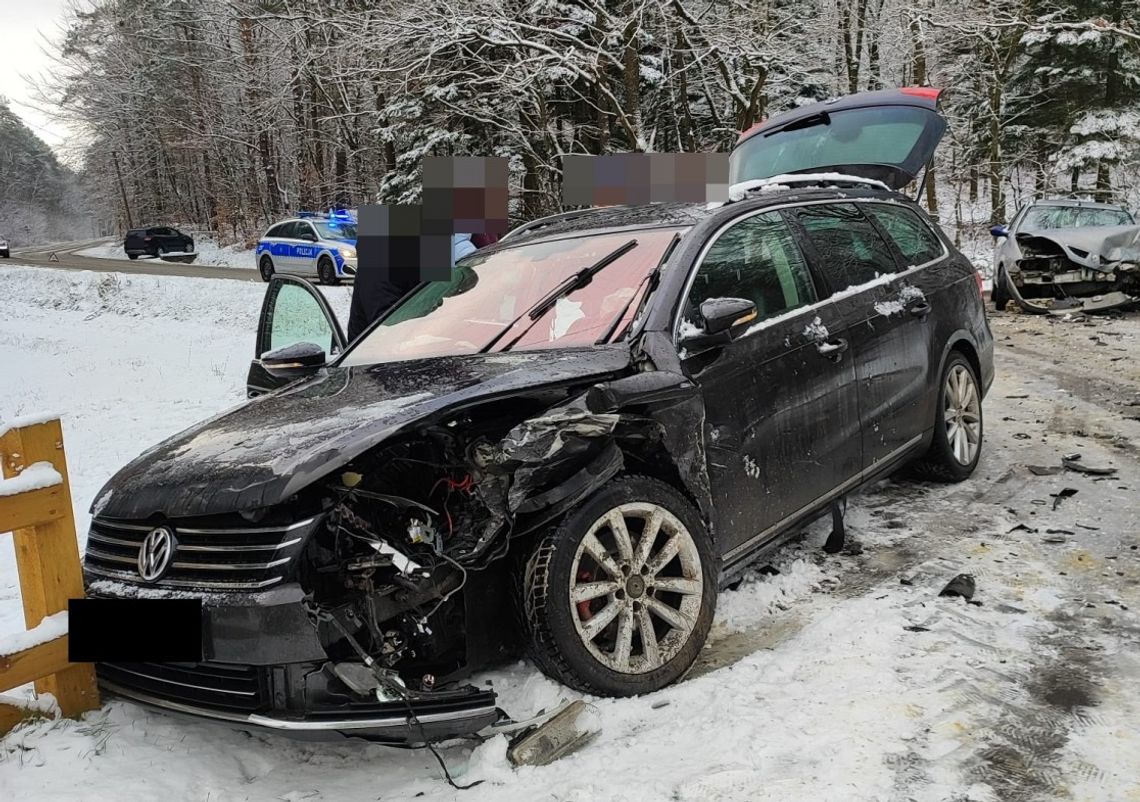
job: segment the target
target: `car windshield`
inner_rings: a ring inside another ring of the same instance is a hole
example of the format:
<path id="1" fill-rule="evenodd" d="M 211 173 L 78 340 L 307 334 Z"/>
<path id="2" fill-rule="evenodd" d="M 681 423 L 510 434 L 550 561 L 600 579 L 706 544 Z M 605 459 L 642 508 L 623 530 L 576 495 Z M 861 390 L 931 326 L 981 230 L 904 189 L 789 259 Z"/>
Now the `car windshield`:
<path id="1" fill-rule="evenodd" d="M 634 313 L 647 276 L 659 262 L 678 229 L 670 228 L 573 237 L 471 255 L 457 264 L 449 281 L 430 282 L 421 286 L 349 350 L 340 365 L 351 366 L 451 355 L 475 354 L 492 344 L 517 350 L 590 345 L 608 333 L 620 319 L 627 321 Z M 587 286 L 570 292 L 535 321 L 526 313 L 568 278 L 613 253 L 633 239 L 637 244 L 598 272 Z"/>
<path id="2" fill-rule="evenodd" d="M 1021 228 L 1034 230 L 1129 225 L 1134 223 L 1131 215 L 1126 211 L 1121 209 L 1071 206 L 1039 206 L 1030 209 Z"/>
<path id="3" fill-rule="evenodd" d="M 357 236 L 356 226 L 351 223 L 344 223 L 333 221 L 312 221 L 315 228 L 320 239 L 326 239 L 355 240 Z"/>

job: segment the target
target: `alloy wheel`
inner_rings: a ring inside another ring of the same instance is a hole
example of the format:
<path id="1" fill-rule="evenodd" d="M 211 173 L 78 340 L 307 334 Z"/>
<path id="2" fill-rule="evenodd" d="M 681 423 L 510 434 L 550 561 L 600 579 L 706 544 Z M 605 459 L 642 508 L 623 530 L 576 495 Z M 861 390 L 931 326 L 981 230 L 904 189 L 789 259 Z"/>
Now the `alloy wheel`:
<path id="1" fill-rule="evenodd" d="M 700 612 L 704 589 L 700 555 L 692 534 L 678 518 L 658 504 L 632 501 L 615 507 L 596 520 L 578 546 L 573 563 L 570 582 L 571 615 L 579 638 L 594 658 L 613 671 L 628 674 L 646 673 L 662 666 L 674 658 L 692 635 Z"/>
<path id="2" fill-rule="evenodd" d="M 955 364 L 948 373 L 945 388 L 944 415 L 947 440 L 955 460 L 962 465 L 970 465 L 976 457 L 981 441 L 981 424 L 980 395 L 971 371 L 964 364 Z"/>

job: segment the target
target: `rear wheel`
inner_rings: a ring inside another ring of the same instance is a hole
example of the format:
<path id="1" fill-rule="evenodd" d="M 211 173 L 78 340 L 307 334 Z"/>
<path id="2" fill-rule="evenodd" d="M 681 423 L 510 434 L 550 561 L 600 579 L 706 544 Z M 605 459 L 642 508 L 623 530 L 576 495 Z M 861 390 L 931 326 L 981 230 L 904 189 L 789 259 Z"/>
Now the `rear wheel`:
<path id="1" fill-rule="evenodd" d="M 273 277 L 275 271 L 272 261 L 269 256 L 262 256 L 259 262 L 259 272 L 263 281 L 268 283 Z"/>
<path id="2" fill-rule="evenodd" d="M 544 673 L 573 688 L 600 695 L 627 696 L 655 691 L 679 679 L 689 669 L 707 638 L 715 609 L 718 563 L 714 547 L 698 512 L 678 491 L 661 481 L 641 476 L 621 476 L 606 485 L 565 517 L 559 526 L 536 544 L 524 571 L 522 605 L 529 652 Z"/>
<path id="3" fill-rule="evenodd" d="M 138 258 L 138 254 L 128 254 L 128 259 L 131 260 L 135 260 Z"/>
<path id="4" fill-rule="evenodd" d="M 340 279 L 337 275 L 335 267 L 331 259 L 326 256 L 322 256 L 318 262 L 317 269 L 319 283 L 327 285 L 334 286 L 340 283 Z"/>
<path id="5" fill-rule="evenodd" d="M 980 457 L 983 440 L 983 423 L 980 385 L 973 367 L 961 352 L 952 352 L 943 371 L 932 443 L 926 455 L 914 465 L 915 472 L 924 478 L 945 482 L 960 482 L 972 474 Z"/>

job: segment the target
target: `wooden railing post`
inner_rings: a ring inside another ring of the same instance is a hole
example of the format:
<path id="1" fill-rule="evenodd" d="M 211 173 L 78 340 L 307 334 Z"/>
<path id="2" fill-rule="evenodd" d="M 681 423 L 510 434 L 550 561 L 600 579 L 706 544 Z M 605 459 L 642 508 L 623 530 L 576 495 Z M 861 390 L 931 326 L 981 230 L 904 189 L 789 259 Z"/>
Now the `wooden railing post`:
<path id="1" fill-rule="evenodd" d="M 0 521 L 11 520 L 25 621 L 29 629 L 37 626 L 46 617 L 68 609 L 68 599 L 85 597 L 60 420 L 56 419 L 9 429 L 0 436 L 0 465 L 5 479 L 14 478 L 28 467 L 41 462 L 50 463 L 63 481 L 50 487 L 10 496 L 0 496 L 0 510 L 11 509 L 9 515 L 0 514 Z M 0 658 L 0 691 L 13 687 L 3 680 L 22 675 L 18 665 L 43 667 L 34 684 L 38 693 L 52 693 L 64 716 L 72 716 L 100 707 L 93 664 L 66 662 L 66 636 L 16 654 Z"/>

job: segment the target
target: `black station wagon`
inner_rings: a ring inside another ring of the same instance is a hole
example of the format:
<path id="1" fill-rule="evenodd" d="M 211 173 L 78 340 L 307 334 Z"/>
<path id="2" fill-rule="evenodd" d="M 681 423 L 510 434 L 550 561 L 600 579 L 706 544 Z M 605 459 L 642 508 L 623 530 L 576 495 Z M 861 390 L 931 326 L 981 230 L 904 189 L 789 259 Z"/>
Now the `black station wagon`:
<path id="1" fill-rule="evenodd" d="M 532 222 L 458 263 L 450 281 L 423 284 L 350 344 L 321 293 L 300 278 L 276 276 L 267 290 L 245 403 L 151 448 L 112 478 L 95 502 L 84 568 L 94 596 L 202 596 L 205 614 L 203 661 L 196 663 L 102 663 L 97 672 L 107 690 L 160 708 L 311 737 L 338 733 L 413 744 L 478 730 L 500 719 L 492 690 L 463 684 L 472 671 L 524 649 L 549 676 L 589 693 L 621 696 L 652 692 L 682 677 L 707 639 L 719 590 L 846 494 L 908 464 L 932 480 L 959 481 L 973 472 L 983 446 L 982 399 L 993 380 L 992 345 L 976 271 L 910 198 L 900 192 L 927 164 L 944 128 L 933 89 L 873 93 L 798 109 L 746 133 L 732 155 L 732 198 L 726 203 L 603 208 L 566 213 Z"/>

